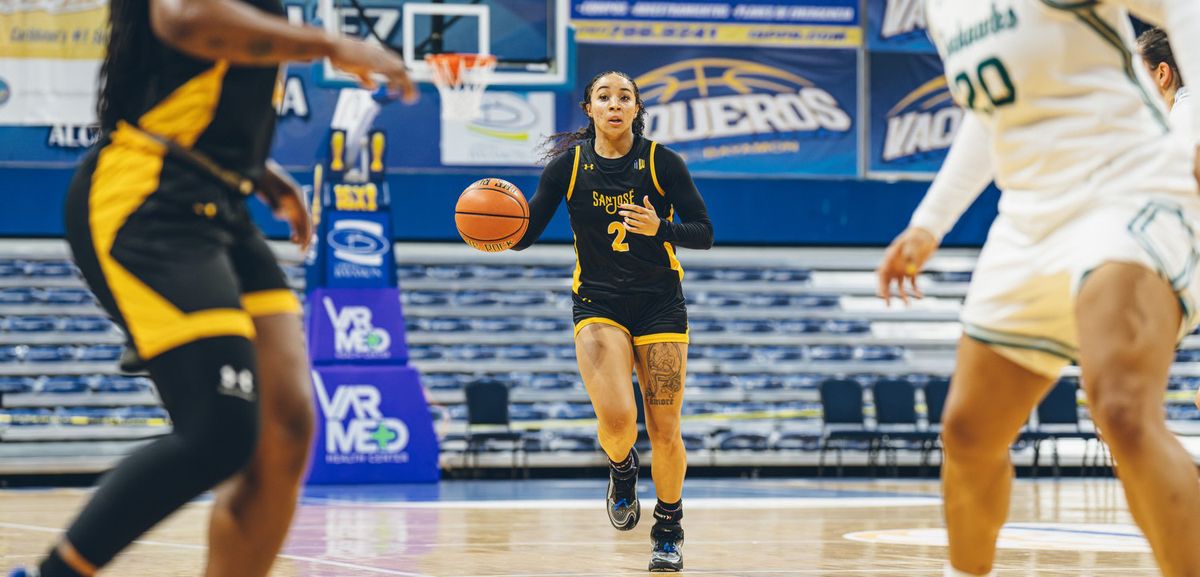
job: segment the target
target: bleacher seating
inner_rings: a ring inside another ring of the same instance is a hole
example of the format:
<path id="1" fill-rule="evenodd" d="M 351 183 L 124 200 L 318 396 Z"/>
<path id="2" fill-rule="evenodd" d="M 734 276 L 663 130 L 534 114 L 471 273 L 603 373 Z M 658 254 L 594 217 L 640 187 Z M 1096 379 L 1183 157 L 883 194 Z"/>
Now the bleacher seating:
<path id="1" fill-rule="evenodd" d="M 0 395 L 5 394 L 19 394 L 32 392 L 35 388 L 37 383 L 33 378 L 22 376 L 2 375 L 0 378 Z"/>
<path id="2" fill-rule="evenodd" d="M 820 387 L 833 378 L 863 386 L 868 430 L 875 426 L 871 390 L 876 381 L 909 383 L 920 392 L 931 379 L 942 383 L 951 372 L 958 331 L 956 320 L 975 255 L 964 251 L 937 258 L 921 280 L 927 296 L 910 307 L 885 307 L 873 297 L 876 251 L 720 250 L 682 254 L 691 333 L 683 433 L 694 465 L 816 464 L 822 437 Z M 464 387 L 482 377 L 508 384 L 513 427 L 525 435 L 523 448 L 534 466 L 590 466 L 603 462 L 596 445 L 594 415 L 575 364 L 569 292 L 574 260 L 568 247 L 537 247 L 520 254 L 487 255 L 459 246 L 401 245 L 398 266 L 412 363 L 420 369 L 448 463 L 458 462 L 465 447 Z M 76 439 L 85 453 L 88 442 L 143 438 L 169 430 L 169 424 L 148 379 L 114 374 L 124 337 L 98 308 L 66 258 L 65 245 L 49 242 L 36 258 L 14 253 L 0 257 L 0 451 L 27 441 Z M 1170 380 L 1167 414 L 1179 426 L 1200 420 L 1190 398 L 1200 385 L 1200 337 L 1185 338 Z M 510 464 L 504 444 L 482 446 L 481 466 Z M 303 289 L 304 269 L 290 262 L 284 269 L 293 288 Z M 928 427 L 923 403 L 918 402 L 921 431 Z M 503 453 L 488 461 L 489 450 Z"/>

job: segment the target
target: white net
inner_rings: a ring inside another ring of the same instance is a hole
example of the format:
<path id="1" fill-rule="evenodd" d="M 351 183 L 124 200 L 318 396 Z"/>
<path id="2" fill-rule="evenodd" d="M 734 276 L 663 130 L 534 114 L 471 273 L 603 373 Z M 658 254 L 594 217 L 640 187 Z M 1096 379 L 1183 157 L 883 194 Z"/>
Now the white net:
<path id="1" fill-rule="evenodd" d="M 494 56 L 482 54 L 441 53 L 426 55 L 425 60 L 429 67 L 441 99 L 441 113 L 443 118 L 464 121 L 476 119 L 480 114 L 484 92 L 491 79 L 497 61 Z"/>

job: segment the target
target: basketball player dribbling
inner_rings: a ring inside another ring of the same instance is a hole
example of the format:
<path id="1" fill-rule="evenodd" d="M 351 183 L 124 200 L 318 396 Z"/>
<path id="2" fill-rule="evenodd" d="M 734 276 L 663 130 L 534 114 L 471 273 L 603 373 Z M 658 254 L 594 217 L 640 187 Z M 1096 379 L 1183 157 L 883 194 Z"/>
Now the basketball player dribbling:
<path id="1" fill-rule="evenodd" d="M 514 250 L 522 250 L 535 242 L 565 198 L 576 241 L 577 263 L 573 280 L 575 340 L 580 371 L 598 419 L 598 438 L 611 463 L 607 507 L 610 522 L 619 530 L 633 530 L 641 517 L 636 488 L 639 460 L 634 445 L 638 432 L 631 373 L 636 370 L 644 399 L 646 423 L 653 452 L 652 469 L 656 493 L 650 571 L 678 571 L 682 569 L 682 486 L 687 465 L 680 425 L 689 338 L 686 309 L 681 286 L 683 270 L 675 256 L 674 246 L 707 250 L 713 243 L 713 231 L 705 206 L 682 159 L 676 153 L 642 137 L 644 108 L 637 85 L 623 72 L 604 72 L 594 77 L 585 90 L 582 106 L 590 121 L 585 128 L 551 137 L 554 144 L 537 190 L 531 200 L 529 228 Z M 672 222 L 677 210 L 683 222 Z"/>

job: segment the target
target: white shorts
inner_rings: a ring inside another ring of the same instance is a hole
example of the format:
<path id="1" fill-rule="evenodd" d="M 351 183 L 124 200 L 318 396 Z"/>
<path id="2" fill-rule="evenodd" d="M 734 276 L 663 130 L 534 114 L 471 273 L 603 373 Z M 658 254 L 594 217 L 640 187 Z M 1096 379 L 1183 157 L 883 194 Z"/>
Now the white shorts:
<path id="1" fill-rule="evenodd" d="M 1200 302 L 1200 242 L 1195 231 L 1200 227 L 1200 199 L 1193 197 L 1161 196 L 1133 193 L 1124 198 L 1097 199 L 1094 205 L 1071 218 L 1042 239 L 1032 239 L 1002 214 L 995 222 L 979 257 L 961 316 L 966 334 L 1033 372 L 1057 379 L 1064 366 L 1078 359 L 1078 338 L 1074 306 L 1079 287 L 1088 274 L 1103 264 L 1114 262 L 1139 264 L 1154 271 L 1173 285 L 1184 313 L 1179 338 L 1191 332 L 1198 319 L 1195 303 Z"/>

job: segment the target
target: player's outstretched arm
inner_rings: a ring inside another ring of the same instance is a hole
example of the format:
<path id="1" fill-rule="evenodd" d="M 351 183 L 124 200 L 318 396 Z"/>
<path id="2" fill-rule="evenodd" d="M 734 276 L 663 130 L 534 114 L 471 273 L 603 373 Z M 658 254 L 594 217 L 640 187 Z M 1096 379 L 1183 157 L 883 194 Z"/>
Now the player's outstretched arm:
<path id="1" fill-rule="evenodd" d="M 151 24 L 156 36 L 165 43 L 190 55 L 211 60 L 227 60 L 234 64 L 251 65 L 259 64 L 268 65 L 291 61 L 305 61 L 331 55 L 334 50 L 335 38 L 319 28 L 291 25 L 285 18 L 267 13 L 239 0 L 151 0 Z"/>
<path id="2" fill-rule="evenodd" d="M 922 228 L 930 232 L 938 243 L 994 178 L 994 170 L 992 165 L 988 130 L 972 111 L 967 111 L 945 161 L 926 194 L 912 216 L 910 225 Z"/>
<path id="3" fill-rule="evenodd" d="M 878 285 L 876 294 L 890 305 L 890 300 L 895 294 L 907 305 L 910 297 L 920 298 L 922 294 L 916 283 L 919 274 L 940 243 L 941 239 L 994 178 L 994 172 L 991 164 L 987 129 L 973 113 L 967 111 L 946 160 L 927 193 L 911 218 L 910 224 L 889 246 L 876 272 Z"/>
<path id="4" fill-rule="evenodd" d="M 336 65 L 356 75 L 369 88 L 374 88 L 376 82 L 372 75 L 377 74 L 393 89 L 403 92 L 407 100 L 415 98 L 416 93 L 402 61 L 398 56 L 379 46 L 352 39 L 333 36 L 316 27 L 291 25 L 285 18 L 264 12 L 239 0 L 150 0 L 151 26 L 156 36 L 167 45 L 195 57 L 210 60 L 225 60 L 237 65 L 273 65 L 289 61 L 307 61 L 328 56 Z"/>

